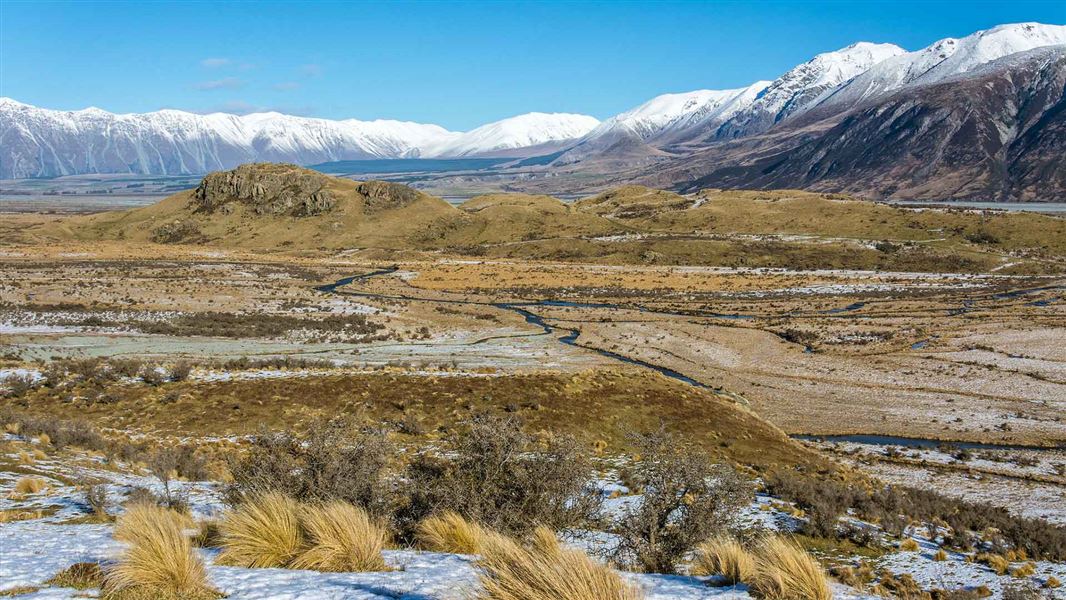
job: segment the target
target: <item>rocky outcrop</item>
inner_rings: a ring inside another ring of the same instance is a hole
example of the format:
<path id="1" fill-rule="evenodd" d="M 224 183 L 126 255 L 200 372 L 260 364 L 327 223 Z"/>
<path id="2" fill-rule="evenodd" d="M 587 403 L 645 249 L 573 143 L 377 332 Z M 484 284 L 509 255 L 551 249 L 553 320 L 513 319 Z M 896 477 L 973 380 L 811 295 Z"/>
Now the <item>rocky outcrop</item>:
<path id="1" fill-rule="evenodd" d="M 240 203 L 251 207 L 257 215 L 287 215 L 299 217 L 319 215 L 330 211 L 336 206 L 336 197 L 326 188 L 329 178 L 323 174 L 287 164 L 254 163 L 240 166 L 232 170 L 211 173 L 205 176 L 193 194 L 193 202 L 198 212 L 212 213 L 217 211 L 228 212 L 234 203 Z"/>
<path id="2" fill-rule="evenodd" d="M 365 212 L 373 212 L 404 207 L 418 200 L 422 196 L 419 192 L 405 185 L 381 181 L 367 181 L 359 185 L 357 191 L 365 198 Z"/>

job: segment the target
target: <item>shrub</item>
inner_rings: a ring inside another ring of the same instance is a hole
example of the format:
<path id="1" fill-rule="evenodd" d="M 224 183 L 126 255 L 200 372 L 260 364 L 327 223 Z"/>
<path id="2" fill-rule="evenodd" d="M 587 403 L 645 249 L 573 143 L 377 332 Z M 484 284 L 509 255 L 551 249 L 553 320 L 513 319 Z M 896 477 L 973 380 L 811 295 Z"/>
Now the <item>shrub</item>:
<path id="1" fill-rule="evenodd" d="M 151 598 L 193 600 L 220 597 L 208 584 L 204 566 L 184 532 L 181 517 L 168 510 L 145 504 L 139 504 L 129 508 L 119 519 L 114 531 L 116 538 L 129 542 L 129 546 L 122 555 L 117 564 L 104 575 L 103 589 L 105 597 Z"/>
<path id="2" fill-rule="evenodd" d="M 473 418 L 468 430 L 455 433 L 446 441 L 447 451 L 440 454 L 421 454 L 408 465 L 405 475 L 405 504 L 398 513 L 399 526 L 405 537 L 414 534 L 417 524 L 430 515 L 451 511 L 489 528 L 511 534 L 525 534 L 540 524 L 556 530 L 581 524 L 593 518 L 598 511 L 600 496 L 588 487 L 593 474 L 588 457 L 577 440 L 566 436 L 549 436 L 540 440 L 524 432 L 515 418 L 501 418 L 481 415 Z"/>
<path id="3" fill-rule="evenodd" d="M 85 503 L 93 515 L 103 518 L 107 518 L 108 514 L 107 510 L 108 504 L 108 498 L 106 486 L 100 484 L 94 485 L 86 486 L 84 490 Z"/>
<path id="4" fill-rule="evenodd" d="M 46 436 L 51 446 L 57 449 L 73 446 L 91 450 L 105 450 L 108 446 L 107 441 L 86 421 L 79 420 L 69 421 L 50 416 L 42 417 L 36 417 L 15 411 L 9 407 L 0 407 L 0 421 L 11 426 L 24 438 Z"/>
<path id="5" fill-rule="evenodd" d="M 674 437 L 663 432 L 633 436 L 641 458 L 632 468 L 638 483 L 644 492 L 639 504 L 625 512 L 616 525 L 619 543 L 613 556 L 618 563 L 635 567 L 647 572 L 674 573 L 678 563 L 701 542 L 735 525 L 738 512 L 751 501 L 753 493 L 750 485 L 745 482 L 728 466 L 711 464 L 701 452 L 681 446 Z"/>
<path id="6" fill-rule="evenodd" d="M 288 566 L 301 550 L 304 542 L 303 532 L 299 522 L 300 506 L 296 501 L 277 492 L 270 492 L 257 497 L 250 498 L 226 514 L 219 526 L 222 551 L 218 557 L 217 563 L 233 566 L 262 568 Z"/>
<path id="7" fill-rule="evenodd" d="M 1005 586 L 1002 592 L 1002 600 L 1040 600 L 1044 597 L 1036 586 L 1036 585 L 1030 582 L 1025 582 L 1021 583 L 1012 583 Z"/>
<path id="8" fill-rule="evenodd" d="M 700 575 L 722 575 L 731 585 L 748 581 L 755 571 L 755 558 L 732 536 L 719 535 L 697 546 L 693 566 L 693 574 Z"/>
<path id="9" fill-rule="evenodd" d="M 419 523 L 417 531 L 417 540 L 422 547 L 432 551 L 465 554 L 479 554 L 486 531 L 480 526 L 464 519 L 459 515 L 449 510 L 439 515 L 435 515 L 425 518 Z"/>
<path id="10" fill-rule="evenodd" d="M 827 576 L 817 561 L 796 544 L 781 537 L 771 536 L 762 541 L 757 550 L 755 572 L 749 585 L 751 590 L 759 597 L 769 600 L 830 600 L 832 596 Z"/>
<path id="11" fill-rule="evenodd" d="M 188 379 L 191 373 L 192 367 L 191 363 L 184 361 L 182 361 L 175 364 L 170 371 L 170 377 L 171 381 L 178 382 L 184 381 Z"/>
<path id="12" fill-rule="evenodd" d="M 335 501 L 322 505 L 312 505 L 305 508 L 301 518 L 308 546 L 292 563 L 293 568 L 332 572 L 358 572 L 387 570 L 381 553 L 388 538 L 384 527 L 373 521 L 365 510 L 341 501 Z"/>
<path id="13" fill-rule="evenodd" d="M 552 531 L 539 527 L 534 536 L 534 543 L 526 549 L 513 540 L 498 534 L 489 534 L 484 540 L 482 560 L 478 562 L 480 580 L 483 590 L 479 598 L 486 600 L 639 600 L 644 596 L 638 588 L 626 582 L 610 568 L 597 563 L 579 550 L 559 547 Z"/>
<path id="14" fill-rule="evenodd" d="M 39 385 L 37 378 L 32 374 L 15 373 L 3 379 L 2 381 L 6 389 L 6 395 L 13 398 L 20 398 Z"/>
<path id="15" fill-rule="evenodd" d="M 243 458 L 231 462 L 230 471 L 234 480 L 225 494 L 230 505 L 240 504 L 243 498 L 270 492 L 278 492 L 301 501 L 323 501 L 342 500 L 364 508 L 376 515 L 385 515 L 389 507 L 389 486 L 385 480 L 385 470 L 394 448 L 381 431 L 362 431 L 345 420 L 315 421 L 305 434 L 277 433 L 261 433 L 253 439 L 251 449 Z"/>

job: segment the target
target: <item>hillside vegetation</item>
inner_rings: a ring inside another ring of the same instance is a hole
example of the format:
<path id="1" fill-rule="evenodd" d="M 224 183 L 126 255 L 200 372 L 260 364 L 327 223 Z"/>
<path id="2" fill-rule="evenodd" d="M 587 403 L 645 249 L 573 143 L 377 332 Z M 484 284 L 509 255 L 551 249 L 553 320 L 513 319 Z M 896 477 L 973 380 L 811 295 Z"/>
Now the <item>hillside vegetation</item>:
<path id="1" fill-rule="evenodd" d="M 688 196 L 639 186 L 625 186 L 569 204 L 546 195 L 492 194 L 473 198 L 458 207 L 405 185 L 376 181 L 361 182 L 331 177 L 291 165 L 252 164 L 207 176 L 196 190 L 182 192 L 151 206 L 127 211 L 57 220 L 40 225 L 30 234 L 34 239 L 116 240 L 213 246 L 264 251 L 326 251 L 368 249 L 389 252 L 443 252 L 456 255 L 545 260 L 570 260 L 620 264 L 663 264 L 803 268 L 851 268 L 920 271 L 984 272 L 996 268 L 1006 273 L 1062 273 L 1066 251 L 1066 219 L 1038 214 L 952 209 L 905 209 L 834 194 L 786 191 L 703 190 Z"/>

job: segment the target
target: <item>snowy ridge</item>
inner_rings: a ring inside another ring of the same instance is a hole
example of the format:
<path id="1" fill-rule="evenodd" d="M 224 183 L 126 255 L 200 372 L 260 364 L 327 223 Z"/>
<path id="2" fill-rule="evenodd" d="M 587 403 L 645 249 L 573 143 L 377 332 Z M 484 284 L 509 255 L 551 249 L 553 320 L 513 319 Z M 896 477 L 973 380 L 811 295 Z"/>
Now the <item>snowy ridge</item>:
<path id="1" fill-rule="evenodd" d="M 545 113 L 533 112 L 487 124 L 465 133 L 457 135 L 437 146 L 427 145 L 424 156 L 465 156 L 487 153 L 498 150 L 521 148 L 580 138 L 598 125 L 599 121 L 593 117 L 585 115 L 565 113 Z"/>
<path id="2" fill-rule="evenodd" d="M 837 91 L 825 98 L 825 104 L 852 104 L 910 86 L 932 84 L 956 75 L 965 74 L 983 65 L 1010 55 L 1047 46 L 1066 44 L 1066 26 L 1034 23 L 1005 24 L 988 30 L 980 31 L 960 39 L 946 38 L 938 41 L 925 48 L 886 59 L 840 87 Z"/>
<path id="3" fill-rule="evenodd" d="M 579 138 L 599 122 L 584 115 L 531 113 L 490 124 L 465 134 L 449 131 L 436 125 L 388 120 L 365 121 L 306 118 L 271 112 L 240 116 L 222 113 L 202 115 L 170 109 L 140 114 L 113 114 L 94 107 L 73 112 L 37 108 L 8 98 L 0 98 L 0 178 L 46 177 L 87 173 L 197 174 L 254 161 L 278 161 L 309 164 L 348 159 L 442 157 L 476 154 L 502 148 L 513 149 Z"/>

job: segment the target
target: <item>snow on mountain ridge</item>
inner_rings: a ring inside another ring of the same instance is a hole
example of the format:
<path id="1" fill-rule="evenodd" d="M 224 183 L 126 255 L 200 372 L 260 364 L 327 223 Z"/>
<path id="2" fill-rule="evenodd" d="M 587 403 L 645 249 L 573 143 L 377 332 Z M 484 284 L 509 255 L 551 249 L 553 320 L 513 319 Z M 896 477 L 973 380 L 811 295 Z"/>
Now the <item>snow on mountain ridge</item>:
<path id="1" fill-rule="evenodd" d="M 333 120 L 287 115 L 275 112 L 254 113 L 241 116 L 225 113 L 198 114 L 169 109 L 148 113 L 113 114 L 94 107 L 75 111 L 44 110 L 9 98 L 0 98 L 0 178 L 44 177 L 85 173 L 126 172 L 149 174 L 194 174 L 232 167 L 249 161 L 280 161 L 306 164 L 351 159 L 461 156 L 501 148 L 516 149 L 548 142 L 563 142 L 580 137 L 599 122 L 583 115 L 529 113 L 484 126 L 467 133 L 453 132 L 436 125 L 390 120 Z"/>
<path id="2" fill-rule="evenodd" d="M 598 119 L 585 115 L 566 113 L 551 113 L 531 112 L 484 125 L 465 133 L 458 134 L 444 143 L 436 146 L 428 145 L 423 156 L 464 156 L 501 150 L 536 146 L 547 143 L 578 139 L 600 124 Z"/>
<path id="3" fill-rule="evenodd" d="M 822 104 L 852 104 L 908 86 L 934 83 L 952 76 L 969 72 L 982 65 L 1009 55 L 1046 46 L 1066 44 L 1066 26 L 1034 23 L 1003 24 L 962 38 L 946 38 L 935 42 L 925 48 L 886 59 L 845 84 L 822 100 Z"/>

